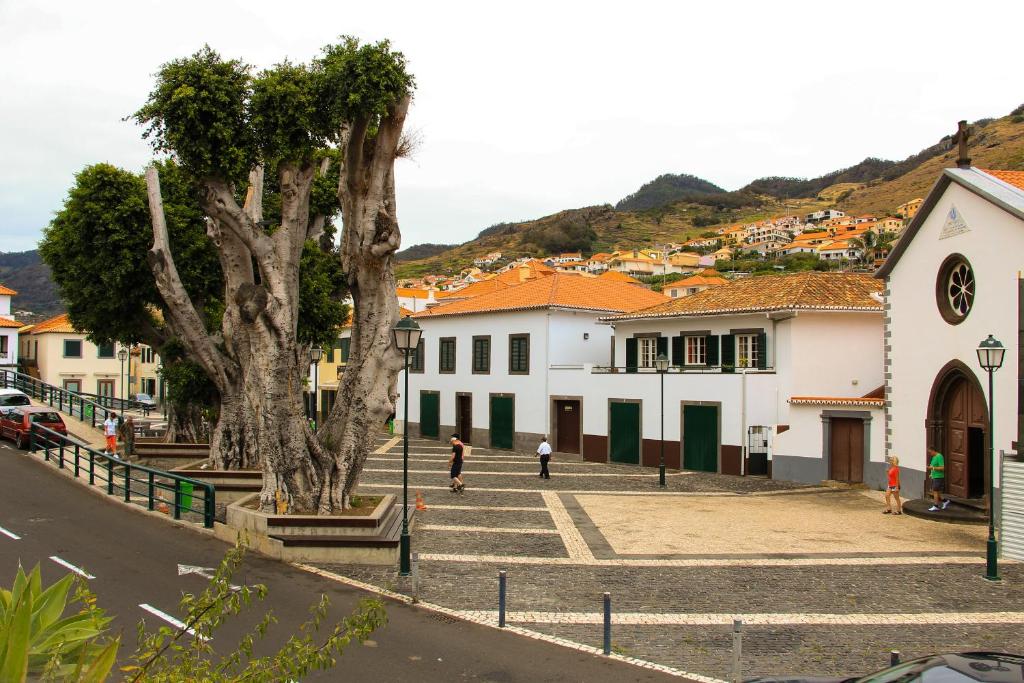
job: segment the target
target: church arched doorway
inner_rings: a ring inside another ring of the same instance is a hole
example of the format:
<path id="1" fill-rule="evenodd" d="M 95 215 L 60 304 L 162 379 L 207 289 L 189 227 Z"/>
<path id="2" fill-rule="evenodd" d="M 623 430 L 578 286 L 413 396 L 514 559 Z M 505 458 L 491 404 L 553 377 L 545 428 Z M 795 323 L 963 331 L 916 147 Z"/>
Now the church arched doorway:
<path id="1" fill-rule="evenodd" d="M 945 461 L 946 494 L 962 498 L 982 498 L 986 495 L 987 467 L 988 419 L 986 401 L 979 382 L 971 370 L 960 361 L 952 361 L 941 370 L 936 378 L 930 395 L 928 417 L 928 445 L 944 454 Z"/>

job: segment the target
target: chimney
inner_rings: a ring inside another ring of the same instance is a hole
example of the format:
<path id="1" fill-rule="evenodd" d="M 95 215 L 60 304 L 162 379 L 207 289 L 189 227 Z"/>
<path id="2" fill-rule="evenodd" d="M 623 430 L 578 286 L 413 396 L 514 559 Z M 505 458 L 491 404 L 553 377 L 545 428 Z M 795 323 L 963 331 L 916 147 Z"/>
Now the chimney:
<path id="1" fill-rule="evenodd" d="M 518 268 L 519 274 L 519 282 L 522 283 L 529 279 L 530 275 L 530 269 L 528 265 L 523 264 Z"/>

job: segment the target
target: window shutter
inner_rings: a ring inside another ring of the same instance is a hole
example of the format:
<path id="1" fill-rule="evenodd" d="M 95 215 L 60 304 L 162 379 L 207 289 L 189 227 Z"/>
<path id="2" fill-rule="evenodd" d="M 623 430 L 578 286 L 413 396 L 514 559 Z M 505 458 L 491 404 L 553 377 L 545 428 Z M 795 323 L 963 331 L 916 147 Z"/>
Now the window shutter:
<path id="1" fill-rule="evenodd" d="M 757 343 L 758 347 L 757 352 L 757 368 L 762 370 L 767 368 L 767 361 L 768 353 L 766 332 L 761 331 L 757 336 Z"/>
<path id="2" fill-rule="evenodd" d="M 684 365 L 684 337 L 680 335 L 672 337 L 672 365 L 678 367 Z"/>
<path id="3" fill-rule="evenodd" d="M 351 340 L 350 338 L 344 338 L 340 340 L 339 352 L 340 358 L 340 362 L 345 363 L 348 361 L 350 352 Z"/>
<path id="4" fill-rule="evenodd" d="M 721 336 L 721 358 L 722 372 L 733 372 L 736 364 L 736 344 L 735 335 L 729 334 Z"/>
<path id="5" fill-rule="evenodd" d="M 626 339 L 626 372 L 636 372 L 638 365 L 638 339 L 630 337 Z"/>
<path id="6" fill-rule="evenodd" d="M 668 352 L 668 337 L 657 337 L 657 355 L 665 354 L 667 358 Z"/>
<path id="7" fill-rule="evenodd" d="M 706 366 L 711 367 L 719 365 L 719 339 L 718 335 L 708 335 L 705 337 L 706 349 Z"/>

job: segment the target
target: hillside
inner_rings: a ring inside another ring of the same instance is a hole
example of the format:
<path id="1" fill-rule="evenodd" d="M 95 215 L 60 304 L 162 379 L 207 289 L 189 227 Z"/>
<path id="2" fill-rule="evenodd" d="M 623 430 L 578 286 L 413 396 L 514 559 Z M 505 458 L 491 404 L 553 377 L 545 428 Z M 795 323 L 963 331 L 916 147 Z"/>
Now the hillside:
<path id="1" fill-rule="evenodd" d="M 580 248 L 586 253 L 685 240 L 722 226 L 786 214 L 801 214 L 825 208 L 837 208 L 853 214 L 891 214 L 898 205 L 915 198 L 925 196 L 943 168 L 955 165 L 955 151 L 949 149 L 948 136 L 899 162 L 870 157 L 853 166 L 810 179 L 775 177 L 757 179 L 738 191 L 727 192 L 695 176 L 662 175 L 613 207 L 609 205 L 567 210 L 531 221 L 499 224 L 482 231 L 477 238 L 431 257 L 399 264 L 398 277 L 413 277 L 427 273 L 454 273 L 471 264 L 473 259 L 491 251 L 501 251 L 506 258 Z M 970 145 L 971 160 L 976 167 L 1024 170 L 1024 115 L 1019 114 L 974 122 Z M 656 198 L 675 191 L 686 199 L 659 206 Z M 638 204 L 650 207 L 638 211 L 621 208 Z M 675 184 L 684 189 L 671 190 Z"/>
<path id="2" fill-rule="evenodd" d="M 684 174 L 675 175 L 671 174 L 665 174 L 645 184 L 636 192 L 627 196 L 615 205 L 615 209 L 619 211 L 640 211 L 656 208 L 670 204 L 688 200 L 698 195 L 717 194 L 727 193 L 724 189 L 705 180 L 692 175 Z"/>
<path id="3" fill-rule="evenodd" d="M 19 292 L 12 300 L 12 311 L 27 310 L 34 313 L 36 318 L 51 317 L 64 311 L 55 285 L 52 280 L 49 268 L 41 260 L 37 250 L 22 252 L 0 253 L 0 283 Z"/>

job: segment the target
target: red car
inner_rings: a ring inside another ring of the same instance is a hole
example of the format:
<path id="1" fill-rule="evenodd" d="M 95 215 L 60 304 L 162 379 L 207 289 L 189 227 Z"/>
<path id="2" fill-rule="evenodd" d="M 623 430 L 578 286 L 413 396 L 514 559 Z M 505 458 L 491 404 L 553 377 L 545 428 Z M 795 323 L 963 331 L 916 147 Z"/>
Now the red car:
<path id="1" fill-rule="evenodd" d="M 66 436 L 67 429 L 60 415 L 52 409 L 43 407 L 21 406 L 8 411 L 0 416 L 0 438 L 8 438 L 15 442 L 18 448 L 25 449 L 29 444 L 29 434 L 32 424 L 40 425 Z"/>

